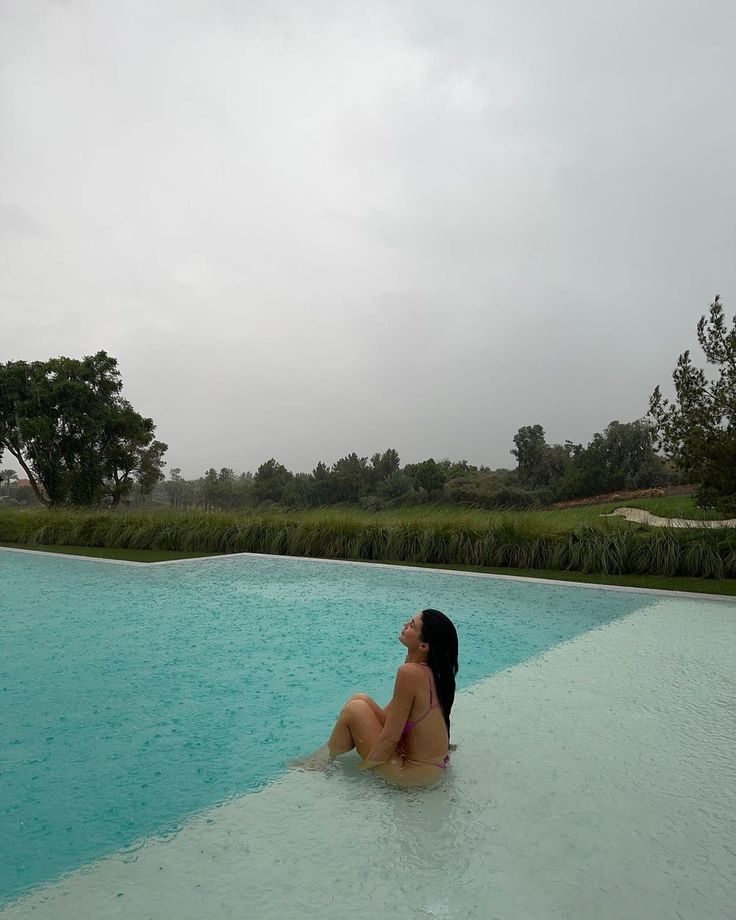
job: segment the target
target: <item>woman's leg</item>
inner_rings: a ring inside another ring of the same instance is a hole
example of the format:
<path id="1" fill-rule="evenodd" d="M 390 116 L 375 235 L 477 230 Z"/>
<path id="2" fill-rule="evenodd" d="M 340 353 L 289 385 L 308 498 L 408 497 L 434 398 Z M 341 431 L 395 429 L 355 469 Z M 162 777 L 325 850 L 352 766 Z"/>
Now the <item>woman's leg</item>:
<path id="1" fill-rule="evenodd" d="M 374 707 L 379 708 L 372 700 L 363 699 L 361 694 L 350 699 L 345 705 L 342 710 L 328 742 L 330 756 L 335 757 L 356 748 L 360 756 L 365 759 L 381 732 L 383 725 Z"/>
<path id="2" fill-rule="evenodd" d="M 369 751 L 385 723 L 388 707 L 384 710 L 371 698 L 365 694 L 356 694 L 345 704 L 336 724 L 329 742 L 323 745 L 308 756 L 298 758 L 290 762 L 291 767 L 307 770 L 316 770 L 323 769 L 333 757 L 350 750 L 356 746 L 350 726 L 351 722 L 355 727 L 355 709 L 367 708 L 368 713 L 364 713 L 365 719 L 358 715 L 358 721 L 369 721 L 369 714 L 374 717 L 376 725 L 368 724 L 367 729 L 370 740 L 366 752 Z M 356 733 L 362 736 L 365 732 L 362 727 L 356 727 Z M 359 704 L 355 707 L 349 708 L 354 703 Z M 361 752 L 362 742 L 357 751 Z"/>
<path id="3" fill-rule="evenodd" d="M 361 700 L 367 703 L 375 714 L 379 721 L 382 727 L 385 723 L 388 711 L 388 707 L 384 708 L 380 707 L 378 703 L 366 694 L 359 693 L 352 696 L 348 702 L 352 702 L 354 700 Z"/>

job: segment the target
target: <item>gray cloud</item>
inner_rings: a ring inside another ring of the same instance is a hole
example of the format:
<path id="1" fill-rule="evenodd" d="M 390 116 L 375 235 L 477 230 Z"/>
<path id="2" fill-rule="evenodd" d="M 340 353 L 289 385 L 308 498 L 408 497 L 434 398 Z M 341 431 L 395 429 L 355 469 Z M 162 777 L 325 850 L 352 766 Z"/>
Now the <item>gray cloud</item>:
<path id="1" fill-rule="evenodd" d="M 196 476 L 209 465 L 252 469 L 272 454 L 295 470 L 356 450 L 364 454 L 395 445 L 405 462 L 432 454 L 509 466 L 511 440 L 518 426 L 541 421 L 551 439 L 586 441 L 611 420 L 640 417 L 655 384 L 668 382 L 678 352 L 695 344 L 695 322 L 717 290 L 736 309 L 733 153 L 736 17 L 732 3 L 397 3 L 192 3 L 0 3 L 0 121 L 2 360 L 107 351 L 118 357 L 131 402 L 156 420 L 171 463 Z"/>

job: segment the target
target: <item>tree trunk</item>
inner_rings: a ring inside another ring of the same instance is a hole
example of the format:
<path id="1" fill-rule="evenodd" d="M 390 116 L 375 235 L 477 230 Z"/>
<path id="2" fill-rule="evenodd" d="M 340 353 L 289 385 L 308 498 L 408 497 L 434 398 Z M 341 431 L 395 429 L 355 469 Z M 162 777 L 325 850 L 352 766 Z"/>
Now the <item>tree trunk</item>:
<path id="1" fill-rule="evenodd" d="M 35 495 L 40 502 L 47 507 L 51 507 L 51 501 L 46 497 L 42 493 L 31 470 L 25 462 L 20 451 L 14 450 L 11 446 L 6 444 L 7 448 L 11 454 L 16 459 L 23 469 L 27 476 L 32 489 Z"/>

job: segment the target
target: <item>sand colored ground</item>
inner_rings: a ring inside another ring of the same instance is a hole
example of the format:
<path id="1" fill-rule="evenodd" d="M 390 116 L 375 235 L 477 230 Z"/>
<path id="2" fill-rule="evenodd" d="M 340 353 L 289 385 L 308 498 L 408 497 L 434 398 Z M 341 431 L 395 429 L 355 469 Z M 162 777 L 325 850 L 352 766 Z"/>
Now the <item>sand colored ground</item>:
<path id="1" fill-rule="evenodd" d="M 153 839 L 32 894 L 3 911 L 3 920 L 110 920 L 114 918 L 193 920 L 232 918 L 295 920 L 390 917 L 402 920 L 429 918 L 629 920 L 635 918 L 727 918 L 736 902 L 736 839 L 735 708 L 736 604 L 668 598 L 460 692 L 453 715 L 453 737 L 459 746 L 444 786 L 425 791 L 395 791 L 357 772 L 350 758 L 325 773 L 292 772 L 258 793 L 246 795 L 197 817 L 168 840 Z"/>
<path id="2" fill-rule="evenodd" d="M 630 521 L 656 527 L 662 527 L 710 529 L 731 528 L 736 527 L 736 519 L 718 520 L 699 520 L 659 517 L 643 509 L 633 508 L 618 508 L 606 516 L 620 516 Z"/>

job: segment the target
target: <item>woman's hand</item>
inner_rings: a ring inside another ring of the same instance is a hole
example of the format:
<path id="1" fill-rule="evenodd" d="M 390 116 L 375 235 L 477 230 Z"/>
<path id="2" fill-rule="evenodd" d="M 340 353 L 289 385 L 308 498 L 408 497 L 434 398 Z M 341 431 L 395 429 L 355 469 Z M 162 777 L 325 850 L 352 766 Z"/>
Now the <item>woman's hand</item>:
<path id="1" fill-rule="evenodd" d="M 392 700 L 386 708 L 387 717 L 382 730 L 365 759 L 358 767 L 362 770 L 368 770 L 387 762 L 392 758 L 400 741 L 415 697 L 417 686 L 417 669 L 404 663 L 398 670 Z"/>

